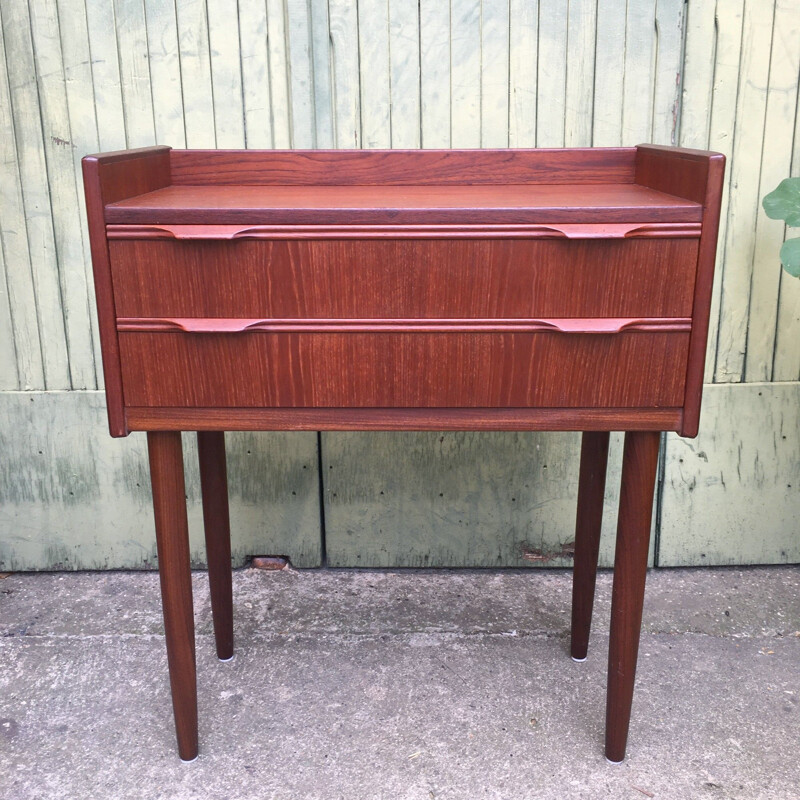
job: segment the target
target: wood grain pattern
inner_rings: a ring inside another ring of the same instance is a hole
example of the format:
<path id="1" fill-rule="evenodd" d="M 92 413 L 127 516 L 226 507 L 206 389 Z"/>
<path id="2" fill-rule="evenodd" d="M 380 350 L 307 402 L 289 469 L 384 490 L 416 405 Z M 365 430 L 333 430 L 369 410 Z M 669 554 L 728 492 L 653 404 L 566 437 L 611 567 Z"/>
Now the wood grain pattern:
<path id="1" fill-rule="evenodd" d="M 691 315 L 697 247 L 697 239 L 634 239 L 621 241 L 497 240 L 372 240 L 359 242 L 355 267 L 350 241 L 246 241 L 222 242 L 113 240 L 109 242 L 118 317 L 358 318 L 645 317 L 687 317 Z"/>
<path id="2" fill-rule="evenodd" d="M 625 756 L 636 672 L 646 574 L 654 489 L 660 441 L 660 434 L 653 432 L 628 432 L 625 438 L 612 597 L 611 624 L 608 667 L 608 687 L 606 717 L 606 757 L 613 762 L 621 762 Z"/>
<path id="3" fill-rule="evenodd" d="M 602 336 L 572 336 L 554 333 L 517 334 L 468 333 L 234 334 L 120 333 L 120 344 L 126 402 L 133 406 L 242 407 L 579 407 L 677 407 L 683 400 L 688 333 L 631 333 Z"/>
<path id="4" fill-rule="evenodd" d="M 155 522 L 166 643 L 179 755 L 184 760 L 194 760 L 198 751 L 196 667 L 192 592 L 189 553 L 188 530 L 181 438 L 178 432 L 149 432 L 147 436 Z"/>
<path id="5" fill-rule="evenodd" d="M 318 431 L 437 431 L 441 430 L 518 431 L 561 431 L 678 430 L 683 414 L 681 408 L 571 408 L 497 408 L 493 409 L 445 408 L 365 408 L 353 409 L 331 408 L 293 408 L 289 409 L 259 408 L 229 408 L 127 407 L 126 414 L 128 428 L 134 430 Z"/>
<path id="6" fill-rule="evenodd" d="M 232 658 L 234 651 L 230 521 L 228 499 L 228 488 L 224 432 L 201 432 L 197 432 L 197 439 L 203 511 L 203 516 L 216 651 L 219 659 L 226 660 Z"/>
<path id="7" fill-rule="evenodd" d="M 462 184 L 485 185 L 512 183 L 577 183 L 581 185 L 603 183 L 634 183 L 635 148 L 587 148 L 580 150 L 543 149 L 519 150 L 368 150 L 343 152 L 322 150 L 290 151 L 257 151 L 173 150 L 171 154 L 172 181 L 177 185 L 318 185 L 458 185 Z"/>
<path id="8" fill-rule="evenodd" d="M 106 221 L 110 223 L 249 224 L 381 224 L 512 223 L 695 222 L 701 219 L 702 207 L 697 203 L 634 184 L 595 184 L 583 186 L 578 194 L 571 184 L 501 185 L 323 186 L 187 186 L 173 185 L 106 205 Z"/>
<path id="9" fill-rule="evenodd" d="M 203 225 L 110 224 L 106 226 L 107 238 L 115 240 L 144 240 L 161 239 L 215 241 L 225 241 L 251 239 L 267 240 L 324 239 L 405 239 L 517 238 L 532 239 L 547 238 L 568 239 L 695 238 L 699 238 L 702 225 L 698 223 L 575 223 L 539 225 L 514 224 L 496 225 L 479 224 L 439 225 L 416 224 L 398 225 Z"/>
<path id="10" fill-rule="evenodd" d="M 571 655 L 574 660 L 581 661 L 587 657 L 588 646 L 591 624 L 602 523 L 609 443 L 609 433 L 586 431 L 582 436 L 576 522 L 571 625 Z"/>
<path id="11" fill-rule="evenodd" d="M 119 437 L 127 434 L 123 409 L 124 404 L 116 327 L 116 312 L 108 249 L 103 217 L 105 203 L 169 184 L 169 147 L 156 147 L 129 151 L 121 151 L 86 157 L 82 161 L 84 185 L 99 327 L 101 339 L 105 386 L 111 435 Z"/>

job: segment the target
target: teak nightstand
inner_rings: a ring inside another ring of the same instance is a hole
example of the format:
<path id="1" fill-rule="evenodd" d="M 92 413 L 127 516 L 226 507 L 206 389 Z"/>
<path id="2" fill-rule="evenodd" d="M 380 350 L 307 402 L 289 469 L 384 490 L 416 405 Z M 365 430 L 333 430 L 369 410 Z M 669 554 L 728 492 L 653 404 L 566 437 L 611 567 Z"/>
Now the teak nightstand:
<path id="1" fill-rule="evenodd" d="M 557 150 L 392 151 L 186 151 L 155 147 L 85 157 L 83 166 L 111 435 L 147 431 L 169 669 L 180 757 L 190 761 L 198 752 L 194 631 L 180 430 L 197 430 L 216 651 L 222 660 L 233 656 L 230 544 L 224 430 L 583 430 L 576 531 L 571 650 L 574 660 L 586 658 L 593 601 L 610 430 L 626 431 L 613 587 L 605 751 L 612 762 L 624 759 L 635 676 L 660 431 L 697 434 L 724 164 L 721 154 L 645 145 L 634 148 Z"/>

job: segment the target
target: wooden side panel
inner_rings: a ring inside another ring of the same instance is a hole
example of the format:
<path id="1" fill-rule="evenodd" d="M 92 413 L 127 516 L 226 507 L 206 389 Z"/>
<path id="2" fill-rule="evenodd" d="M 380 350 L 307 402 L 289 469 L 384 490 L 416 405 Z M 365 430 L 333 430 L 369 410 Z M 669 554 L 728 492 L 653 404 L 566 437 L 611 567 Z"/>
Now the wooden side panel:
<path id="1" fill-rule="evenodd" d="M 109 438 L 105 425 L 106 410 L 102 392 L 0 392 L 0 561 L 0 571 L 98 569 L 153 569 L 157 564 L 145 436 L 141 433 L 120 441 Z M 314 567 L 321 563 L 321 545 L 316 433 L 233 433 L 226 436 L 230 495 L 233 564 L 241 566 L 251 554 L 286 554 L 295 566 Z M 184 441 L 192 565 L 203 567 L 205 558 L 196 435 L 186 434 Z"/>
<path id="2" fill-rule="evenodd" d="M 260 152 L 235 151 L 173 150 L 171 154 L 172 179 L 175 184 L 203 185 L 212 184 L 256 185 L 266 183 L 285 185 L 372 185 L 386 183 L 398 185 L 499 184 L 510 181 L 518 183 L 554 182 L 603 183 L 633 183 L 635 150 L 629 147 L 571 151 L 542 149 L 529 151 L 485 150 L 478 152 L 397 150 L 388 152 L 356 151 L 346 153 L 322 150 L 299 153 L 282 151 Z M 454 146 L 466 146 L 454 140 Z"/>
<path id="3" fill-rule="evenodd" d="M 165 185 L 169 182 L 169 148 L 163 147 L 86 157 L 83 161 L 84 188 L 88 221 L 98 318 L 101 337 L 105 387 L 109 414 L 109 426 L 112 436 L 125 436 L 127 431 L 124 419 L 122 383 L 119 364 L 119 352 L 116 331 L 116 314 L 104 218 L 104 206 L 111 198 L 118 199 Z"/>
<path id="4" fill-rule="evenodd" d="M 789 563 L 800 562 L 798 523 L 800 516 L 800 384 L 795 383 L 707 385 L 699 436 L 691 441 L 670 433 L 667 437 L 661 520 L 659 563 L 664 566 Z"/>
<path id="5" fill-rule="evenodd" d="M 489 240 L 462 241 L 375 240 L 359 243 L 358 264 L 352 262 L 352 241 L 278 241 L 194 242 L 114 240 L 110 243 L 117 317 L 363 318 L 450 317 L 691 317 L 697 239 L 644 239 L 619 241 Z"/>
<path id="6" fill-rule="evenodd" d="M 507 407 L 678 407 L 683 399 L 688 334 L 636 332 L 611 335 L 443 333 L 178 334 L 125 332 L 119 334 L 126 404 L 131 406 L 244 407 Z M 442 382 L 442 373 L 452 376 Z"/>

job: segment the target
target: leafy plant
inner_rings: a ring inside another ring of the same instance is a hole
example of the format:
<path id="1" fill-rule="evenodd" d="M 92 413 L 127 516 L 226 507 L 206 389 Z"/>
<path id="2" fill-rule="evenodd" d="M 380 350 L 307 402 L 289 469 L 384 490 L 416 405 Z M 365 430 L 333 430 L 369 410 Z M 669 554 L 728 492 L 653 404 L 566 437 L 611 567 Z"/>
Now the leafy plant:
<path id="1" fill-rule="evenodd" d="M 800 177 L 784 179 L 776 189 L 763 198 L 762 204 L 768 218 L 784 220 L 789 227 L 800 227 Z M 800 238 L 793 238 L 785 241 L 780 249 L 780 258 L 787 272 L 794 277 L 800 277 Z"/>

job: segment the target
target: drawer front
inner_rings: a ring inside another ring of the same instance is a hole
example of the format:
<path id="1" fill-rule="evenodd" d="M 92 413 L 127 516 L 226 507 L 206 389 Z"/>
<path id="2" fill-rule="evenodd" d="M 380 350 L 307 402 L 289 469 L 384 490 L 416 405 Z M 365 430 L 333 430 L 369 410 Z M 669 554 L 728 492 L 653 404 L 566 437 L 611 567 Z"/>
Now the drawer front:
<path id="1" fill-rule="evenodd" d="M 428 239 L 179 241 L 156 239 L 111 239 L 109 243 L 117 317 L 359 318 L 366 319 L 421 318 L 633 317 L 690 317 L 692 310 L 698 243 L 697 238 L 643 238 L 607 240 L 501 239 Z"/>
<path id="2" fill-rule="evenodd" d="M 242 407 L 485 408 L 560 407 L 607 408 L 680 407 L 683 403 L 689 333 L 632 331 L 612 334 L 516 333 L 270 333 L 266 332 L 193 334 L 178 332 L 123 332 L 119 333 L 125 404 L 134 407 Z"/>

